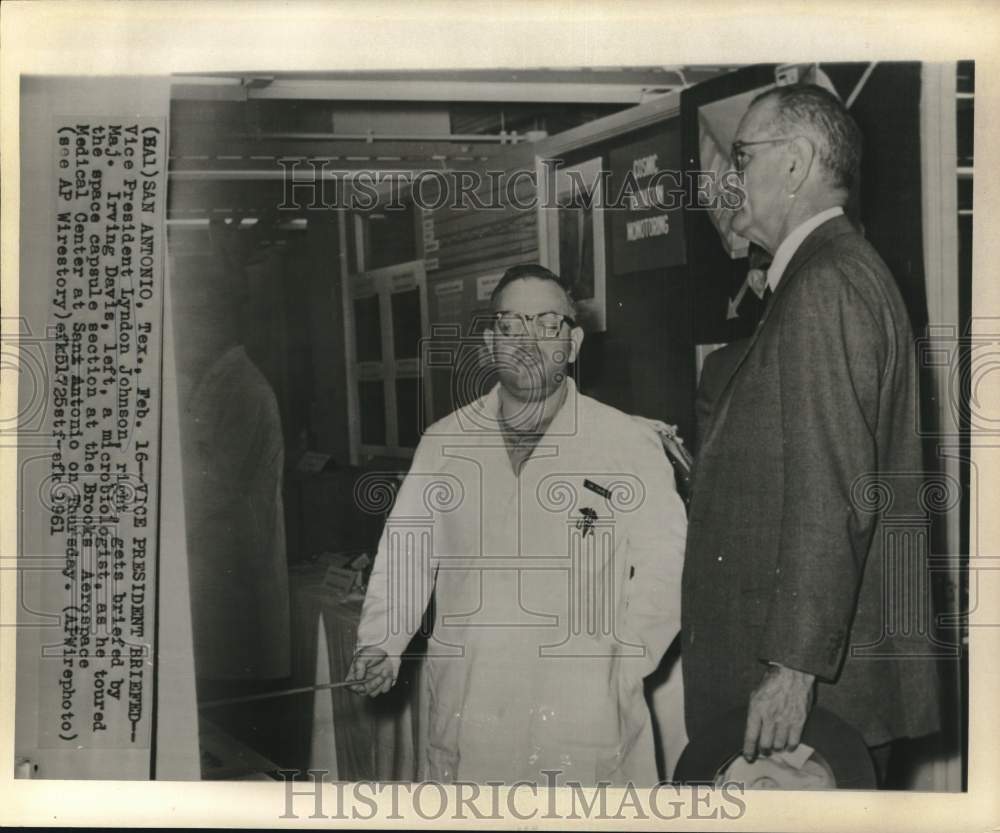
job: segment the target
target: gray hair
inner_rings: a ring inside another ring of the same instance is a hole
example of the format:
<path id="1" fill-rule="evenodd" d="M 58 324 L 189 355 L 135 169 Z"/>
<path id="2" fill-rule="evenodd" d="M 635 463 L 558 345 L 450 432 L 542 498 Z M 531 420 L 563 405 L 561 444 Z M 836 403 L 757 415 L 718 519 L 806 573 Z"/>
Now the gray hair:
<path id="1" fill-rule="evenodd" d="M 835 187 L 851 190 L 858 177 L 862 150 L 862 134 L 854 119 L 836 96 L 820 86 L 809 84 L 792 84 L 764 91 L 754 99 L 751 106 L 765 100 L 775 99 L 780 125 L 783 132 L 801 131 L 814 141 L 819 161 L 831 184 Z"/>

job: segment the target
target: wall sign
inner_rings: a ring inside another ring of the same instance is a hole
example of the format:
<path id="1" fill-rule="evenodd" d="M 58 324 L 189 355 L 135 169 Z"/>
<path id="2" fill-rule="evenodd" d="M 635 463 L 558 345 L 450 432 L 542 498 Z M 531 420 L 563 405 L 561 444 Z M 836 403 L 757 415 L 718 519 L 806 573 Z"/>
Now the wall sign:
<path id="1" fill-rule="evenodd" d="M 675 120 L 665 124 L 656 135 L 611 151 L 609 157 L 611 171 L 609 192 L 606 204 L 611 213 L 611 236 L 612 264 L 615 275 L 679 265 L 686 261 L 683 228 L 683 185 L 679 126 Z"/>

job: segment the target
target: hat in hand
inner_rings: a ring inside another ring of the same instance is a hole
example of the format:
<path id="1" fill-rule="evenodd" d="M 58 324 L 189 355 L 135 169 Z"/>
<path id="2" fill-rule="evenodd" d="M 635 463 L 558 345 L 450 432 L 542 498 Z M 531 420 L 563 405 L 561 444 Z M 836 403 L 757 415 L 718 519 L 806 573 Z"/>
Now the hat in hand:
<path id="1" fill-rule="evenodd" d="M 689 742 L 675 768 L 674 781 L 681 783 L 721 784 L 727 782 L 743 783 L 748 789 L 877 789 L 877 781 L 873 761 L 860 733 L 836 715 L 820 707 L 814 707 L 806 721 L 799 746 L 793 751 L 782 751 L 758 756 L 753 763 L 745 761 L 741 754 L 747 713 L 744 708 L 732 710 L 713 725 L 712 729 Z"/>

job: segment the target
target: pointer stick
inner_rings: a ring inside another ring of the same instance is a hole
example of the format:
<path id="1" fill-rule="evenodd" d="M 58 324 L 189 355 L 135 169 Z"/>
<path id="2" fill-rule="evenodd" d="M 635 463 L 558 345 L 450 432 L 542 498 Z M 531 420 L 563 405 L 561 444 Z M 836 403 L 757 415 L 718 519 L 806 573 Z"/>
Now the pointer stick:
<path id="1" fill-rule="evenodd" d="M 320 684 L 272 692 L 221 699 L 198 704 L 199 710 L 254 701 L 310 692 L 356 685 L 362 685 L 370 681 L 368 679 Z"/>

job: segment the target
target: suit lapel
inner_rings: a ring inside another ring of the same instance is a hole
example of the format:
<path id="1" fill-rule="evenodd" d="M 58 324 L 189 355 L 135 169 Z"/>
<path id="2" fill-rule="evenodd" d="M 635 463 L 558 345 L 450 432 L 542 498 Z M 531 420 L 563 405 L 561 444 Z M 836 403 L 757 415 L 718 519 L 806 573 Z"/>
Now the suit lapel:
<path id="1" fill-rule="evenodd" d="M 765 323 L 778 302 L 780 297 L 796 279 L 802 268 L 828 241 L 847 233 L 857 233 L 854 227 L 845 215 L 839 215 L 824 223 L 812 232 L 801 244 L 789 262 L 754 331 L 747 341 L 746 347 L 739 359 L 731 367 L 728 378 L 719 395 L 716 406 L 721 411 L 710 418 L 710 426 L 702 447 L 703 451 L 711 445 L 719 430 L 729 406 L 734 378 L 750 353 L 764 328 Z"/>

